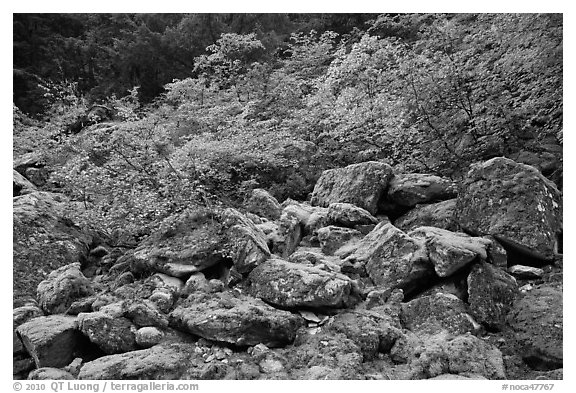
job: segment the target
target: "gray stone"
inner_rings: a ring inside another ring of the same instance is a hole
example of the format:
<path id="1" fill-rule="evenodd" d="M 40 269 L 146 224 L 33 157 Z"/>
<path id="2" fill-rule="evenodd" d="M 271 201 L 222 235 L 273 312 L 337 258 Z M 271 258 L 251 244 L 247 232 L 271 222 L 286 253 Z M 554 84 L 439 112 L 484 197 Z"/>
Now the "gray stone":
<path id="1" fill-rule="evenodd" d="M 261 343 L 270 346 L 280 346 L 288 344 L 294 340 L 297 329 L 305 323 L 301 318 L 286 311 L 276 309 L 268 305 L 261 300 L 252 298 L 248 296 L 227 291 L 213 294 L 199 293 L 193 293 L 185 300 L 181 301 L 170 315 L 171 325 L 183 331 L 211 340 L 230 343 L 239 346 L 254 345 Z"/>
<path id="2" fill-rule="evenodd" d="M 39 317 L 30 320 L 19 326 L 16 331 L 23 343 L 25 348 L 32 357 L 37 367 L 64 367 L 74 358 L 73 354 L 78 348 L 81 336 L 76 329 L 75 324 L 75 317 L 60 315 L 51 315 L 53 316 Z"/>
<path id="3" fill-rule="evenodd" d="M 474 265 L 467 279 L 468 287 L 468 300 L 470 312 L 478 322 L 482 323 L 492 329 L 499 330 L 503 329 L 505 324 L 506 316 L 511 308 L 518 293 L 518 286 L 514 278 L 504 271 L 488 263 L 482 262 Z"/>
<path id="4" fill-rule="evenodd" d="M 547 179 L 536 169 L 530 166 L 517 163 L 507 158 L 499 157 L 482 163 L 472 165 L 461 187 L 456 208 L 456 218 L 462 228 L 468 232 L 480 235 L 493 235 L 505 242 L 504 246 L 512 248 L 525 248 L 542 259 L 551 260 L 558 248 L 558 235 L 562 230 L 562 194 L 551 181 Z"/>
<path id="5" fill-rule="evenodd" d="M 249 278 L 251 285 L 250 290 L 251 294 L 273 304 L 283 307 L 310 307 L 314 308 L 331 307 L 336 308 L 350 306 L 358 301 L 358 293 L 357 284 L 347 276 L 337 273 L 332 273 L 316 268 L 293 263 L 277 259 L 270 259 L 250 273 Z"/>
<path id="6" fill-rule="evenodd" d="M 420 204 L 415 207 L 394 221 L 394 225 L 406 232 L 410 231 L 423 226 L 431 226 L 446 229 L 452 231 L 456 231 L 459 229 L 454 217 L 454 213 L 456 205 L 456 199 L 450 199 L 448 200 L 431 204 Z"/>
<path id="7" fill-rule="evenodd" d="M 405 234 L 391 224 L 383 222 L 361 240 L 355 252 L 348 256 L 345 261 L 354 265 L 363 265 L 368 275 L 375 284 L 385 289 L 402 288 L 410 292 L 422 282 L 427 281 L 433 274 L 433 268 L 428 260 L 423 243 Z"/>
<path id="8" fill-rule="evenodd" d="M 440 277 L 446 277 L 451 275 L 463 267 L 477 259 L 487 260 L 487 249 L 491 246 L 491 241 L 487 239 L 478 237 L 471 237 L 463 233 L 453 232 L 438 228 L 432 227 L 421 227 L 408 234 L 415 238 L 424 239 L 430 260 L 433 264 L 436 272 Z"/>
<path id="9" fill-rule="evenodd" d="M 204 364 L 202 358 L 193 352 L 194 346 L 189 344 L 168 344 L 154 346 L 148 349 L 138 350 L 126 353 L 105 356 L 84 364 L 80 371 L 78 378 L 82 380 L 166 380 L 189 379 L 186 373 L 188 369 L 195 368 Z"/>
<path id="10" fill-rule="evenodd" d="M 135 338 L 136 328 L 129 320 L 123 317 L 114 317 L 100 311 L 91 313 L 82 313 L 77 316 L 77 321 L 78 329 L 103 351 L 108 354 L 112 354 L 132 351 L 137 349 Z"/>
<path id="11" fill-rule="evenodd" d="M 27 380 L 75 380 L 74 376 L 70 373 L 61 369 L 57 368 L 49 367 L 45 367 L 34 370 L 30 373 Z"/>
<path id="12" fill-rule="evenodd" d="M 331 203 L 328 208 L 328 218 L 332 224 L 352 228 L 359 225 L 377 224 L 378 222 L 376 218 L 366 210 L 349 203 Z"/>
<path id="13" fill-rule="evenodd" d="M 514 265 L 507 269 L 509 273 L 520 278 L 527 279 L 535 279 L 542 278 L 544 274 L 544 270 L 542 269 L 529 266 L 518 265 Z"/>
<path id="14" fill-rule="evenodd" d="M 135 338 L 136 342 L 140 347 L 147 348 L 151 347 L 158 344 L 164 337 L 164 333 L 156 327 L 141 327 L 136 333 Z"/>
<path id="15" fill-rule="evenodd" d="M 402 206 L 412 207 L 422 203 L 432 202 L 454 198 L 457 194 L 457 188 L 455 183 L 448 179 L 433 175 L 427 174 L 397 174 L 390 180 L 386 198 Z"/>
<path id="16" fill-rule="evenodd" d="M 80 270 L 80 263 L 74 263 L 60 268 L 49 274 L 46 280 L 42 281 L 38 286 L 38 297 L 40 305 L 47 313 L 63 313 L 77 300 L 94 294 L 94 290 L 91 282 L 84 276 Z"/>
<path id="17" fill-rule="evenodd" d="M 334 226 L 329 226 L 319 229 L 317 232 L 322 252 L 327 255 L 333 255 L 336 251 L 347 243 L 356 241 L 361 239 L 363 235 L 358 231 L 353 229 Z"/>
<path id="18" fill-rule="evenodd" d="M 333 203 L 350 203 L 366 210 L 371 214 L 376 214 L 378 202 L 381 197 L 384 193 L 393 174 L 392 168 L 387 164 L 380 162 L 371 161 L 362 163 L 355 164 L 342 168 L 333 169 L 324 171 L 314 187 L 310 204 L 326 207 Z"/>
<path id="19" fill-rule="evenodd" d="M 253 189 L 249 199 L 245 202 L 245 206 L 248 211 L 257 215 L 261 217 L 264 217 L 270 220 L 275 220 L 279 219 L 282 211 L 281 207 L 277 200 L 264 189 Z"/>
<path id="20" fill-rule="evenodd" d="M 178 216 L 169 218 L 163 222 L 159 230 L 142 242 L 134 253 L 132 264 L 132 269 L 137 271 L 150 270 L 165 273 L 172 276 L 183 277 L 223 262 L 231 258 L 237 270 L 242 273 L 247 272 L 268 258 L 270 254 L 264 236 L 250 220 L 234 209 L 199 209 L 187 211 Z"/>
<path id="21" fill-rule="evenodd" d="M 535 369 L 540 370 L 551 370 L 563 367 L 563 295 L 561 290 L 541 285 L 529 291 L 517 299 L 508 315 L 508 323 L 516 332 L 516 339 L 520 346 L 525 362 Z"/>
<path id="22" fill-rule="evenodd" d="M 414 332 L 434 335 L 444 331 L 456 335 L 479 330 L 480 327 L 468 313 L 465 306 L 464 302 L 455 296 L 448 294 L 437 293 L 433 295 L 420 297 L 406 303 L 402 303 L 402 309 L 401 318 L 404 327 Z"/>

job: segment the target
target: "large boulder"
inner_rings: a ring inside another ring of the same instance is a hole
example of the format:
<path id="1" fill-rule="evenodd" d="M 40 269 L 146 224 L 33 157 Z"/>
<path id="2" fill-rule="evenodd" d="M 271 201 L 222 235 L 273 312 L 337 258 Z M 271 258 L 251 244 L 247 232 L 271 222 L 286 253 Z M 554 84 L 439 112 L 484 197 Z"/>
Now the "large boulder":
<path id="1" fill-rule="evenodd" d="M 468 333 L 455 336 L 444 331 L 434 335 L 418 336 L 410 333 L 398 339 L 391 351 L 391 357 L 397 362 L 406 364 L 406 369 L 400 379 L 424 379 L 436 377 L 445 374 L 450 374 L 476 378 L 482 377 L 488 379 L 506 379 L 503 356 L 499 349 Z"/>
<path id="2" fill-rule="evenodd" d="M 376 214 L 379 200 L 387 188 L 389 181 L 393 175 L 393 169 L 387 164 L 380 162 L 371 161 L 362 163 L 355 164 L 342 168 L 333 169 L 324 171 L 315 186 L 312 195 L 311 204 L 320 206 L 327 207 L 332 203 L 350 203 L 366 210 L 371 214 Z"/>
<path id="3" fill-rule="evenodd" d="M 350 306 L 358 301 L 358 291 L 355 282 L 343 274 L 328 272 L 315 267 L 311 267 L 276 259 L 270 259 L 252 271 L 249 276 L 251 284 L 251 294 L 264 300 L 269 303 L 284 307 L 336 308 Z"/>
<path id="4" fill-rule="evenodd" d="M 303 229 L 303 235 L 313 235 L 318 229 L 329 225 L 328 214 L 328 208 L 315 206 L 311 206 L 306 203 L 302 203 L 289 199 L 282 204 L 285 205 L 282 213 L 292 215 L 297 217 Z"/>
<path id="5" fill-rule="evenodd" d="M 317 230 L 317 236 L 323 253 L 327 255 L 332 255 L 339 249 L 347 243 L 358 241 L 362 237 L 362 233 L 354 229 L 335 226 L 331 225 Z"/>
<path id="6" fill-rule="evenodd" d="M 362 379 L 362 366 L 363 358 L 362 349 L 352 340 L 343 334 L 332 331 L 321 331 L 317 332 L 307 332 L 298 335 L 293 347 L 288 348 L 282 352 L 287 359 L 288 368 L 291 372 L 291 376 L 296 379 L 313 380 L 329 380 Z"/>
<path id="7" fill-rule="evenodd" d="M 286 258 L 294 252 L 301 240 L 303 231 L 302 226 L 297 216 L 289 212 L 284 212 L 277 222 L 268 221 L 257 225 L 256 226 L 265 236 L 267 244 L 271 252 L 279 256 Z"/>
<path id="8" fill-rule="evenodd" d="M 439 334 L 442 330 L 455 335 L 478 331 L 479 326 L 469 314 L 463 301 L 451 294 L 437 293 L 436 294 L 417 298 L 409 302 L 402 304 L 401 320 L 405 328 L 420 334 Z"/>
<path id="9" fill-rule="evenodd" d="M 48 313 L 65 313 L 72 304 L 79 299 L 93 295 L 95 293 L 92 283 L 84 276 L 80 270 L 80 263 L 74 263 L 62 267 L 50 273 L 47 278 L 38 285 L 37 293 L 40 306 Z"/>
<path id="10" fill-rule="evenodd" d="M 29 320 L 37 317 L 44 316 L 43 311 L 35 305 L 29 304 L 24 306 L 13 309 L 13 353 L 16 354 L 24 351 L 24 348 L 20 339 L 16 333 L 16 328 Z"/>
<path id="11" fill-rule="evenodd" d="M 525 362 L 533 368 L 539 370 L 548 370 L 562 368 L 563 362 L 563 295 L 561 290 L 551 287 L 540 285 L 518 298 L 508 316 L 508 322 L 516 332 L 516 337 L 521 349 Z"/>
<path id="12" fill-rule="evenodd" d="M 102 357 L 84 364 L 77 378 L 83 380 L 169 380 L 186 379 L 186 371 L 205 362 L 202 358 L 194 352 L 194 346 L 189 344 L 175 344 L 158 345 L 148 349 L 139 350 L 121 354 L 116 354 Z"/>
<path id="13" fill-rule="evenodd" d="M 352 228 L 361 225 L 377 224 L 378 220 L 371 214 L 367 211 L 352 204 L 346 203 L 331 203 L 328 208 L 328 218 L 332 224 Z"/>
<path id="14" fill-rule="evenodd" d="M 391 224 L 383 222 L 378 225 L 358 243 L 357 250 L 345 259 L 345 263 L 353 265 L 360 270 L 362 266 L 375 285 L 388 289 L 399 288 L 403 289 L 407 292 L 412 292 L 420 283 L 428 281 L 433 274 L 433 267 L 429 262 L 422 242 L 409 236 L 395 227 Z"/>
<path id="15" fill-rule="evenodd" d="M 326 326 L 328 330 L 343 334 L 355 343 L 361 350 L 364 356 L 364 360 L 373 359 L 377 353 L 388 353 L 396 341 L 402 334 L 400 323 L 390 316 L 380 314 L 376 312 L 367 310 L 355 310 L 341 313 L 335 316 L 333 320 Z"/>
<path id="16" fill-rule="evenodd" d="M 494 235 L 507 248 L 524 250 L 545 260 L 551 260 L 558 248 L 558 237 L 562 230 L 562 194 L 551 181 L 547 179 L 536 169 L 530 166 L 517 163 L 507 158 L 499 157 L 472 166 L 460 188 L 456 209 L 456 217 L 459 224 L 466 232 L 481 235 Z"/>
<path id="17" fill-rule="evenodd" d="M 112 354 L 132 351 L 137 349 L 135 337 L 137 329 L 129 320 L 123 317 L 113 316 L 101 311 L 97 312 L 78 314 L 77 319 L 78 328 L 91 342 L 95 344 L 106 354 Z"/>
<path id="18" fill-rule="evenodd" d="M 505 326 L 506 316 L 511 308 L 518 293 L 518 286 L 514 278 L 504 271 L 492 265 L 485 262 L 474 264 L 467 279 L 468 287 L 468 301 L 470 311 L 477 321 L 495 330 L 500 330 Z"/>
<path id="19" fill-rule="evenodd" d="M 486 260 L 488 255 L 487 252 L 491 245 L 491 241 L 487 239 L 478 237 L 471 237 L 466 234 L 462 233 L 453 232 L 439 228 L 431 227 L 421 227 L 410 232 L 408 235 L 415 238 L 424 240 L 430 261 L 432 262 L 437 275 L 441 277 L 446 277 L 451 275 L 463 267 L 478 259 L 482 260 Z"/>
<path id="20" fill-rule="evenodd" d="M 402 206 L 411 207 L 418 205 L 416 204 L 434 202 L 454 198 L 457 194 L 457 186 L 453 181 L 438 176 L 427 174 L 400 174 L 395 176 L 390 180 L 387 195 L 389 200 Z"/>
<path id="21" fill-rule="evenodd" d="M 176 217 L 171 217 L 163 222 L 159 230 L 154 233 L 140 244 L 134 254 L 133 269 L 157 271 L 177 277 L 183 277 L 221 263 L 227 260 L 231 260 L 238 271 L 242 273 L 247 272 L 268 258 L 270 253 L 263 234 L 251 221 L 234 209 L 217 210 L 213 209 L 198 208 L 189 210 Z"/>
<path id="22" fill-rule="evenodd" d="M 458 226 L 454 218 L 454 212 L 456 205 L 456 199 L 450 199 L 439 203 L 417 205 L 411 210 L 394 221 L 394 225 L 403 231 L 407 232 L 422 226 L 429 226 L 441 228 L 453 231 L 458 231 Z"/>
<path id="23" fill-rule="evenodd" d="M 40 317 L 34 318 L 20 325 L 16 330 L 26 349 L 33 359 L 37 367 L 54 367 L 58 368 L 66 366 L 74 359 L 74 355 L 77 351 L 81 343 L 81 335 L 76 329 L 74 317 L 61 315 L 51 315 L 53 316 Z"/>
<path id="24" fill-rule="evenodd" d="M 33 192 L 37 190 L 36 186 L 23 176 L 19 173 L 13 169 L 13 197 L 26 194 Z"/>
<path id="25" fill-rule="evenodd" d="M 276 199 L 265 190 L 263 189 L 254 189 L 245 204 L 246 210 L 259 216 L 271 220 L 275 220 L 279 219 L 282 212 L 282 208 Z"/>
<path id="26" fill-rule="evenodd" d="M 297 330 L 305 323 L 301 318 L 289 312 L 276 309 L 257 299 L 230 291 L 208 294 L 199 292 L 191 295 L 185 300 L 181 301 L 170 315 L 171 325 L 180 330 L 211 340 L 229 343 L 240 346 L 254 345 L 262 343 L 268 346 L 280 346 L 285 345 L 293 341 Z"/>
<path id="27" fill-rule="evenodd" d="M 63 266 L 81 261 L 88 256 L 89 247 L 93 240 L 91 235 L 84 232 L 64 217 L 70 203 L 63 195 L 45 192 L 34 192 L 13 198 L 13 281 L 14 285 L 13 298 L 15 305 L 21 305 L 21 299 L 36 292 L 37 285 L 47 277 L 49 273 Z"/>

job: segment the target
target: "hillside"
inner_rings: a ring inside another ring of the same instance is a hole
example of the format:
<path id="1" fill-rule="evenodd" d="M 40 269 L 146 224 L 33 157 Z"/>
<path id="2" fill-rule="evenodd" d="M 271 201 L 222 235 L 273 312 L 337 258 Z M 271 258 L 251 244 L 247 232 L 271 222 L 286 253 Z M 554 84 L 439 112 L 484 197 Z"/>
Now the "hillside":
<path id="1" fill-rule="evenodd" d="M 14 14 L 14 200 L 14 377 L 39 379 L 562 379 L 563 93 L 562 15 L 552 14 L 113 14 Z"/>

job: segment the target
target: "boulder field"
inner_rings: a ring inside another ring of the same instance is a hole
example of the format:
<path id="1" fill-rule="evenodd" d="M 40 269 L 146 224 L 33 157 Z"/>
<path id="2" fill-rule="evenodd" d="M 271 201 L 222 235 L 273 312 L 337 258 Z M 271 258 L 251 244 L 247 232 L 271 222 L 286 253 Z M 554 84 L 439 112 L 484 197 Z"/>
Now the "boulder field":
<path id="1" fill-rule="evenodd" d="M 241 208 L 193 207 L 164 221 L 153 233 L 132 248 L 118 249 L 97 241 L 63 216 L 69 200 L 62 195 L 40 191 L 19 166 L 14 173 L 14 255 L 13 374 L 16 379 L 495 379 L 562 379 L 563 356 L 562 273 L 562 193 L 535 168 L 503 157 L 472 165 L 465 178 L 458 182 L 430 174 L 398 173 L 386 163 L 371 161 L 323 172 L 308 201 L 278 201 L 264 189 L 255 189 Z M 41 266 L 50 268 L 33 275 Z"/>

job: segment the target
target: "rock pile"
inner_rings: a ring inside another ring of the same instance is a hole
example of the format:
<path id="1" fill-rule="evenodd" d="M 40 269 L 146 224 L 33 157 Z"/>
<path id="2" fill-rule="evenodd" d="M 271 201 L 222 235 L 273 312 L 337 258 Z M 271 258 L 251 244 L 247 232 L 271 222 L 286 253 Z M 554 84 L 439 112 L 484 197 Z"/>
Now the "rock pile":
<path id="1" fill-rule="evenodd" d="M 83 262 L 90 255 L 107 255 L 116 251 L 94 245 L 89 237 L 60 216 L 65 199 L 39 190 L 15 176 L 14 218 L 15 265 L 32 266 L 39 257 L 54 259 L 54 270 L 43 275 L 34 300 L 15 302 L 13 325 L 14 377 L 36 379 L 512 379 L 558 378 L 562 367 L 562 270 L 558 244 L 562 231 L 562 194 L 534 168 L 503 158 L 497 158 L 473 166 L 461 184 L 429 174 L 396 174 L 390 166 L 376 161 L 325 171 L 313 191 L 310 203 L 288 200 L 281 204 L 263 189 L 254 190 L 243 211 L 217 208 L 191 209 L 168 219 L 137 247 L 89 271 Z M 45 246 L 36 249 L 39 238 Z"/>

